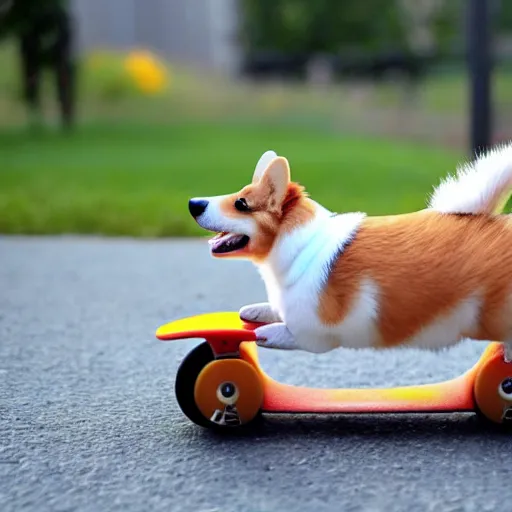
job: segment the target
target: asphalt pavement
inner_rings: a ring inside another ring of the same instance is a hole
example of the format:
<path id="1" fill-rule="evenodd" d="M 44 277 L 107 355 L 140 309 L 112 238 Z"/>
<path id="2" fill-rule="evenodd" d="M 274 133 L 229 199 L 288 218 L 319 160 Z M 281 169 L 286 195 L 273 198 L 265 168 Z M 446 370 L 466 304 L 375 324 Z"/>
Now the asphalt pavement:
<path id="1" fill-rule="evenodd" d="M 2 512 L 38 511 L 168 511 L 220 512 L 241 511 L 504 511 L 512 508 L 512 435 L 485 426 L 471 414 L 314 417 L 276 416 L 266 418 L 262 425 L 244 435 L 221 436 L 195 426 L 180 412 L 172 392 L 177 365 L 198 340 L 164 343 L 153 338 L 158 325 L 183 316 L 212 311 L 235 310 L 246 303 L 264 300 L 264 289 L 259 276 L 250 263 L 210 259 L 205 241 L 134 241 L 125 239 L 0 237 L 0 508 Z M 467 342 L 458 348 L 436 354 L 407 351 L 381 352 L 339 350 L 325 355 L 260 350 L 263 367 L 274 377 L 289 383 L 317 386 L 378 386 L 430 382 L 459 375 L 476 361 L 484 346 Z"/>

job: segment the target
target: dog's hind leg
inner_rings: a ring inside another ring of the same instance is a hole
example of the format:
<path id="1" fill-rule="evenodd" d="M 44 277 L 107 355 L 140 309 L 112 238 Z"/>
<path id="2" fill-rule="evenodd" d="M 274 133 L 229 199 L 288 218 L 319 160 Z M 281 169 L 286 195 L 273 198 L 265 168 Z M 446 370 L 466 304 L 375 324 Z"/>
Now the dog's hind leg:
<path id="1" fill-rule="evenodd" d="M 239 314 L 241 319 L 248 322 L 253 322 L 272 323 L 281 321 L 279 314 L 273 309 L 270 303 L 266 302 L 267 303 L 257 303 L 245 306 L 240 309 Z"/>

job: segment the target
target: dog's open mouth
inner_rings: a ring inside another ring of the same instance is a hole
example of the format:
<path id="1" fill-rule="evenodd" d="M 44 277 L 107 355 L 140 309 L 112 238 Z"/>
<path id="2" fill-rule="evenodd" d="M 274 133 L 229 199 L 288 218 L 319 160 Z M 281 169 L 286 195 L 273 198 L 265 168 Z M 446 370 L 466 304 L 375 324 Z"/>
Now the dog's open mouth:
<path id="1" fill-rule="evenodd" d="M 211 252 L 216 254 L 227 253 L 239 250 L 245 248 L 251 239 L 246 235 L 236 234 L 232 233 L 222 232 L 219 233 L 209 240 L 209 243 L 211 248 Z"/>

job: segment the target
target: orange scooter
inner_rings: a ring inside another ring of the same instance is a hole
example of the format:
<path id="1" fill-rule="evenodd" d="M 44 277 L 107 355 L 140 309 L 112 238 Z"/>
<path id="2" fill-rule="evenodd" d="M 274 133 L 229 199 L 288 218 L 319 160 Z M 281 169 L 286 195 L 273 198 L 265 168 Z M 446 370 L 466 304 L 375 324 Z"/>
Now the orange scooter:
<path id="1" fill-rule="evenodd" d="M 163 325 L 155 332 L 159 340 L 175 340 L 199 337 L 205 341 L 194 348 L 183 360 L 176 375 L 175 390 L 178 403 L 183 412 L 192 422 L 204 427 L 226 429 L 250 424 L 262 413 L 421 413 L 474 412 L 496 424 L 512 424 L 512 363 L 505 360 L 503 344 L 495 342 L 490 343 L 477 363 L 460 377 L 439 383 L 390 388 L 330 389 L 301 387 L 280 383 L 268 376 L 259 365 L 254 329 L 260 325 L 243 322 L 235 311 L 205 314 L 186 318 Z"/>

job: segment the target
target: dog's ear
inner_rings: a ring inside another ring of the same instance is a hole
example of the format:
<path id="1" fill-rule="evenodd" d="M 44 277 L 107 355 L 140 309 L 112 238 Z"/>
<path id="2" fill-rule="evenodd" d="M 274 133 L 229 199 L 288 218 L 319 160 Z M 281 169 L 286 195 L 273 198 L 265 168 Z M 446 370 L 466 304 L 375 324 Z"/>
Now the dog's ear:
<path id="1" fill-rule="evenodd" d="M 289 183 L 290 183 L 290 170 L 288 160 L 283 157 L 277 157 L 272 160 L 264 172 L 260 181 L 260 185 L 265 188 L 271 198 L 271 202 L 276 205 L 281 205 L 286 195 Z"/>
<path id="2" fill-rule="evenodd" d="M 258 182 L 261 178 L 263 174 L 273 159 L 277 157 L 277 154 L 271 150 L 264 153 L 260 158 L 256 166 L 253 176 L 252 183 L 254 184 Z"/>

